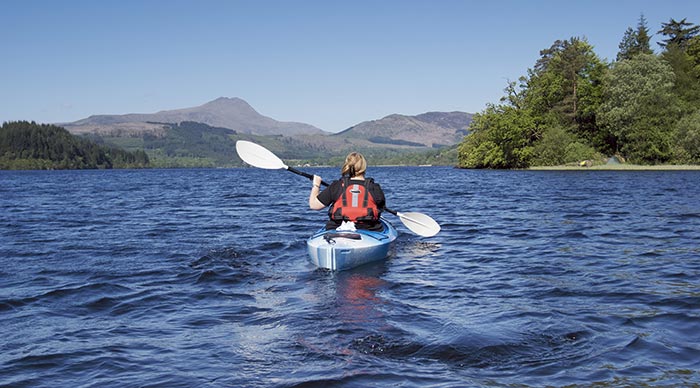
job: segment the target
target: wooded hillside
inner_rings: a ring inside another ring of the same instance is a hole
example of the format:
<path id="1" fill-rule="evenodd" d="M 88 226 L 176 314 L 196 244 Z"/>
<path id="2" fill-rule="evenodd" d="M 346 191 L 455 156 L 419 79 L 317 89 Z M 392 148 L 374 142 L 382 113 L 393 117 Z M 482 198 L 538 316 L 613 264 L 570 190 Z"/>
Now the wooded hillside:
<path id="1" fill-rule="evenodd" d="M 24 121 L 4 123 L 0 129 L 0 169 L 92 169 L 133 168 L 145 167 L 149 165 L 148 156 L 142 151 L 129 152 L 116 148 L 97 144 L 84 138 L 72 135 L 66 129 L 56 126 Z"/>

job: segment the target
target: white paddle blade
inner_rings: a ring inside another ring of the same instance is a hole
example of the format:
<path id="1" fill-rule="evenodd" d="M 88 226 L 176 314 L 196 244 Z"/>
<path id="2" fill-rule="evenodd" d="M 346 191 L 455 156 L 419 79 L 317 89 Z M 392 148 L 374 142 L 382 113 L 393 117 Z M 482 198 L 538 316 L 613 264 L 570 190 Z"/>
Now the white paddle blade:
<path id="1" fill-rule="evenodd" d="M 240 158 L 246 163 L 254 167 L 266 169 L 287 169 L 287 167 L 282 160 L 266 148 L 252 142 L 243 140 L 238 140 L 236 143 L 236 150 Z"/>
<path id="2" fill-rule="evenodd" d="M 424 214 L 415 212 L 403 213 L 398 212 L 396 214 L 407 228 L 416 234 L 425 237 L 431 237 L 437 234 L 441 228 L 439 224 L 430 217 Z"/>

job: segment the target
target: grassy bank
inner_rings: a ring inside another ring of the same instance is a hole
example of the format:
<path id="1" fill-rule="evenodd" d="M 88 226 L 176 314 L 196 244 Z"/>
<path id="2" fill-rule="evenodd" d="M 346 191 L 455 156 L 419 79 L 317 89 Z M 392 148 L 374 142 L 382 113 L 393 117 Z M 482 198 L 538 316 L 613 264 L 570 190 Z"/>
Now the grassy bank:
<path id="1" fill-rule="evenodd" d="M 529 170 L 574 170 L 578 171 L 595 170 L 626 171 L 653 171 L 676 170 L 700 170 L 700 165 L 637 165 L 624 163 L 626 164 L 609 164 L 593 165 L 589 167 L 576 165 L 543 166 L 530 167 Z"/>

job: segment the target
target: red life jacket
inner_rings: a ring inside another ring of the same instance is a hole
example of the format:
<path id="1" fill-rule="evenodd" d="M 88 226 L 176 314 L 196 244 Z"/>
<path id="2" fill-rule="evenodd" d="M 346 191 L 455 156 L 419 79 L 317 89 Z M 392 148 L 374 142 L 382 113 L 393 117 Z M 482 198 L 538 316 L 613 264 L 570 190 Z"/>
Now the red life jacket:
<path id="1" fill-rule="evenodd" d="M 380 212 L 372 195 L 367 188 L 368 183 L 373 183 L 372 179 L 365 179 L 362 183 L 350 182 L 349 177 L 344 177 L 342 183 L 343 190 L 342 194 L 333 205 L 330 215 L 332 220 L 337 221 L 352 221 L 358 223 L 374 223 L 379 220 Z"/>

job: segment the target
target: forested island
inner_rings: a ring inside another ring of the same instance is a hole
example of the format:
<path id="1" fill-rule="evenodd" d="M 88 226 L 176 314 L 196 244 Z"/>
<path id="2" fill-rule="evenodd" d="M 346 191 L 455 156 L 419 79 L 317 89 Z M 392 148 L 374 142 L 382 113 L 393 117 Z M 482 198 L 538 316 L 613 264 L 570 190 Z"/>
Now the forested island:
<path id="1" fill-rule="evenodd" d="M 57 126 L 25 121 L 5 122 L 0 128 L 0 169 L 42 169 L 46 170 L 59 169 L 101 169 L 124 168 L 141 168 L 149 166 L 149 158 L 143 150 L 128 152 L 120 148 L 101 145 L 82 137 L 72 135 L 66 129 Z"/>
<path id="2" fill-rule="evenodd" d="M 549 48 L 541 51 L 539 60 L 516 82 L 509 82 L 499 104 L 491 104 L 483 111 L 475 115 L 470 127 L 470 133 L 459 146 L 459 166 L 465 168 L 492 168 L 501 169 L 586 163 L 591 164 L 602 163 L 609 156 L 616 155 L 618 159 L 642 165 L 677 164 L 700 164 L 700 35 L 700 27 L 682 19 L 663 23 L 658 33 L 666 38 L 659 43 L 662 52 L 655 54 L 650 45 L 650 32 L 643 14 L 636 28 L 628 27 L 620 43 L 616 60 L 608 64 L 598 57 L 586 39 L 574 37 L 556 42 Z"/>

